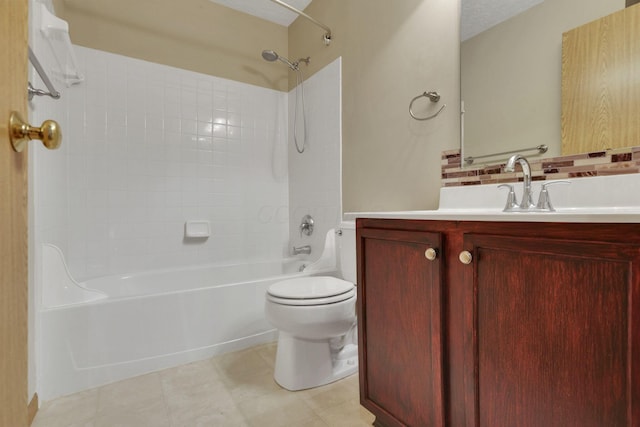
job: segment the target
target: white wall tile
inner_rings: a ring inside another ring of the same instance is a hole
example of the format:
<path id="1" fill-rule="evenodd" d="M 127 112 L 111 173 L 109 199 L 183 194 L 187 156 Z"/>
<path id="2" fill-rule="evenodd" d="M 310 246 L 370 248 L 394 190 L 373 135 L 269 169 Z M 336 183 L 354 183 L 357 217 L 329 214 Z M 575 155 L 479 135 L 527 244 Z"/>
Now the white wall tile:
<path id="1" fill-rule="evenodd" d="M 84 65 L 86 81 L 65 91 L 62 103 L 40 103 L 34 114 L 36 120 L 52 117 L 59 120 L 65 135 L 64 148 L 55 154 L 35 152 L 36 161 L 43 164 L 35 180 L 37 210 L 48 214 L 36 215 L 37 243 L 50 241 L 63 249 L 73 275 L 79 280 L 92 276 L 205 263 L 243 262 L 281 257 L 288 241 L 288 224 L 283 221 L 262 222 L 260 212 L 263 206 L 254 201 L 261 197 L 278 206 L 288 206 L 287 175 L 282 170 L 274 171 L 274 165 L 286 164 L 287 150 L 274 150 L 277 144 L 255 136 L 253 129 L 259 118 L 250 99 L 269 111 L 273 119 L 286 115 L 286 94 L 240 83 L 76 46 L 79 63 Z M 211 221 L 214 234 L 205 244 L 193 245 L 183 239 L 184 221 L 196 218 Z M 256 222 L 256 226 L 248 227 L 237 219 Z M 254 152 L 265 153 L 260 159 Z M 272 239 L 265 242 L 265 233 Z"/>

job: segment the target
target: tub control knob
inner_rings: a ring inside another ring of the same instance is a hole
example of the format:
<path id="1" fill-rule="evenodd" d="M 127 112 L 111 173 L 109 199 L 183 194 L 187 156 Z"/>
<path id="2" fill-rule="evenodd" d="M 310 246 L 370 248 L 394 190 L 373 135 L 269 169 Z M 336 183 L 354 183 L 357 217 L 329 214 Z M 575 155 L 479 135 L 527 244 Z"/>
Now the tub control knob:
<path id="1" fill-rule="evenodd" d="M 302 221 L 299 227 L 300 227 L 300 237 L 303 234 L 307 236 L 311 236 L 313 232 L 314 228 L 314 221 L 310 214 L 309 216 L 307 213 L 302 219 Z"/>
<path id="2" fill-rule="evenodd" d="M 463 251 L 459 254 L 459 258 L 460 262 L 466 265 L 471 264 L 471 263 L 473 259 L 472 254 L 468 251 Z"/>
<path id="3" fill-rule="evenodd" d="M 434 261 L 437 257 L 437 250 L 433 248 L 430 248 L 425 251 L 425 258 L 431 261 Z"/>

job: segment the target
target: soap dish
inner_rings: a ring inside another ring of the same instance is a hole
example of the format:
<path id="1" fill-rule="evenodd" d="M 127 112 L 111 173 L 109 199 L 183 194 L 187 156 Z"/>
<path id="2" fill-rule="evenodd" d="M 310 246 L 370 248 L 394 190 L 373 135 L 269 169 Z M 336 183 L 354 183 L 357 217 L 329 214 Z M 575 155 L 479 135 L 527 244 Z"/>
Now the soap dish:
<path id="1" fill-rule="evenodd" d="M 185 237 L 190 238 L 208 238 L 210 235 L 210 225 L 209 221 L 203 221 L 187 221 L 185 224 Z"/>

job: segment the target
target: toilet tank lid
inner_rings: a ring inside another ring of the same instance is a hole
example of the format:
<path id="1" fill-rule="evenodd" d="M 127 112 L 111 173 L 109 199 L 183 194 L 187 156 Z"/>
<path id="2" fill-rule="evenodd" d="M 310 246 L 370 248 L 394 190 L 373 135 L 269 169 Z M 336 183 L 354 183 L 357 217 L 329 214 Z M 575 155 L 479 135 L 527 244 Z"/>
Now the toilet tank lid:
<path id="1" fill-rule="evenodd" d="M 268 289 L 268 293 L 273 296 L 281 298 L 298 299 L 306 299 L 325 298 L 345 293 L 353 290 L 354 284 L 350 282 L 328 276 L 314 276 L 310 277 L 304 277 L 286 280 L 274 283 Z"/>

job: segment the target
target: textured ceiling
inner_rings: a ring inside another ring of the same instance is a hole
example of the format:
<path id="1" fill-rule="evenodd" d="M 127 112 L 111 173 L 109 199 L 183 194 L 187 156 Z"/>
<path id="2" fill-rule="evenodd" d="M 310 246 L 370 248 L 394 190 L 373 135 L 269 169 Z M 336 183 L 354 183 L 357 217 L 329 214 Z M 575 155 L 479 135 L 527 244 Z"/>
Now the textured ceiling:
<path id="1" fill-rule="evenodd" d="M 288 27 L 298 16 L 298 15 L 275 3 L 269 0 L 211 0 L 211 1 L 230 8 Z M 302 11 L 310 4 L 311 0 L 282 0 L 286 3 Z"/>
<path id="2" fill-rule="evenodd" d="M 466 40 L 534 6 L 543 2 L 543 0 L 462 0 L 461 35 L 461 41 Z"/>
<path id="3" fill-rule="evenodd" d="M 461 33 L 461 40 L 466 40 L 534 6 L 543 2 L 543 0 L 462 0 Z M 269 0 L 210 0 L 214 2 L 234 9 L 287 27 L 299 16 Z M 300 10 L 304 10 L 313 0 L 282 0 Z"/>

